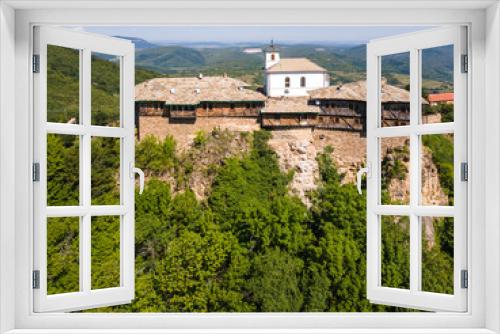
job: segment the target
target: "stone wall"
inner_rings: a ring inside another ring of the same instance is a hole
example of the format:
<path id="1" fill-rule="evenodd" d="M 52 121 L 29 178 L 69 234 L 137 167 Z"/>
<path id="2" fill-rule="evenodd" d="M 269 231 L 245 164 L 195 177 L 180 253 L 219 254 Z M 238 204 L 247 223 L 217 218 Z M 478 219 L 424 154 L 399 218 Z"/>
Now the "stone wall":
<path id="1" fill-rule="evenodd" d="M 196 109 L 196 116 L 199 117 L 258 117 L 263 106 L 257 106 L 251 107 L 252 103 L 246 103 L 242 104 L 236 104 L 231 108 L 230 104 L 221 105 L 210 108 L 206 106 L 201 106 Z"/>
<path id="2" fill-rule="evenodd" d="M 437 113 L 439 114 L 434 114 L 426 115 L 422 116 L 422 120 L 424 124 L 437 123 L 441 123 L 441 118 L 442 120 L 441 114 Z"/>
<path id="3" fill-rule="evenodd" d="M 168 118 L 160 116 L 145 116 L 139 118 L 140 137 L 143 138 L 150 133 L 162 139 L 167 135 L 171 135 L 176 139 L 179 150 L 183 150 L 192 144 L 193 140 L 196 136 L 196 132 L 201 130 L 208 133 L 218 126 L 222 130 L 226 129 L 237 132 L 249 132 L 259 130 L 260 126 L 256 118 L 250 118 L 210 117 L 198 117 L 194 123 L 171 123 Z"/>
<path id="4" fill-rule="evenodd" d="M 266 128 L 281 128 L 308 127 L 312 127 L 316 125 L 318 117 L 314 114 L 300 114 L 266 114 L 262 115 L 262 126 Z"/>

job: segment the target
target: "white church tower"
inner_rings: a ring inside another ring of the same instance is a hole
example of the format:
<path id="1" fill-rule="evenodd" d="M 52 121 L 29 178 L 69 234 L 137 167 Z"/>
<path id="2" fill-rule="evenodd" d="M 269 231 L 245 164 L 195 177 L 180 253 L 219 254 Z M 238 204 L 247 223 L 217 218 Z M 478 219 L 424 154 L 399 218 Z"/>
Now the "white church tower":
<path id="1" fill-rule="evenodd" d="M 270 46 L 265 49 L 265 62 L 264 67 L 265 87 L 266 95 L 271 97 L 292 96 L 307 96 L 309 90 L 311 90 L 328 87 L 330 82 L 328 71 L 306 58 L 280 58 L 280 53 L 272 40 Z"/>
<path id="2" fill-rule="evenodd" d="M 265 49 L 265 68 L 266 70 L 272 66 L 280 62 L 280 55 L 279 51 L 275 46 L 273 40 L 271 40 L 271 43 L 269 47 Z"/>

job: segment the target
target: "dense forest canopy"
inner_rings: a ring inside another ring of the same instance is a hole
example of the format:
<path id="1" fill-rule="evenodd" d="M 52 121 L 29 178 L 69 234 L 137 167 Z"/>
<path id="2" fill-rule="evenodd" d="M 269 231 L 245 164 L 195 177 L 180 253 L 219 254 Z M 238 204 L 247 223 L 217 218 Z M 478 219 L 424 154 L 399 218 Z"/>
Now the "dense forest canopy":
<path id="1" fill-rule="evenodd" d="M 396 308 L 371 304 L 366 298 L 366 194 L 358 195 L 354 184 L 344 184 L 332 158 L 332 147 L 327 147 L 317 157 L 320 177 L 318 189 L 310 193 L 312 205 L 308 207 L 296 197 L 289 194 L 288 186 L 293 174 L 280 171 L 277 154 L 267 145 L 272 133 L 265 131 L 255 131 L 241 137 L 249 148 L 246 153 L 228 157 L 209 169 L 214 177 L 207 200 L 198 200 L 185 180 L 192 170 L 188 160 L 177 152 L 175 139 L 169 136 L 159 140 L 150 136 L 136 143 L 136 165 L 144 170 L 149 177 L 143 195 L 136 194 L 136 297 L 131 304 L 100 309 L 107 312 L 339 312 L 400 311 Z M 48 294 L 78 291 L 79 277 L 78 251 L 79 235 L 78 218 L 49 218 L 48 223 Z M 47 139 L 48 151 L 48 205 L 78 205 L 79 138 L 70 136 L 49 135 Z M 92 289 L 119 286 L 119 217 L 92 217 Z M 423 247 L 423 289 L 450 294 L 453 290 L 453 222 L 449 219 L 434 219 L 433 247 Z M 382 280 L 384 286 L 407 288 L 409 283 L 409 233 L 407 217 L 387 217 L 383 219 Z M 92 141 L 92 204 L 115 204 L 119 197 L 119 140 L 94 137 Z M 54 121 L 66 121 L 78 114 L 78 96 L 68 92 L 77 85 L 78 72 L 70 67 L 61 69 L 60 64 L 79 56 L 70 50 L 59 49 L 49 61 L 49 112 Z M 100 124 L 113 124 L 117 86 L 107 74 L 117 70 L 115 63 L 95 58 L 100 70 L 92 80 L 93 88 L 101 98 L 99 120 Z M 452 201 L 453 166 L 452 137 L 431 135 L 424 142 L 442 176 L 440 182 Z M 210 142 L 224 137 L 218 130 L 207 134 L 200 133 L 190 149 L 192 156 Z M 167 171 L 175 173 L 180 180 L 178 189 L 173 189 L 161 176 Z M 138 79 L 148 77 L 151 73 L 139 71 Z M 390 177 L 404 177 L 404 169 Z"/>

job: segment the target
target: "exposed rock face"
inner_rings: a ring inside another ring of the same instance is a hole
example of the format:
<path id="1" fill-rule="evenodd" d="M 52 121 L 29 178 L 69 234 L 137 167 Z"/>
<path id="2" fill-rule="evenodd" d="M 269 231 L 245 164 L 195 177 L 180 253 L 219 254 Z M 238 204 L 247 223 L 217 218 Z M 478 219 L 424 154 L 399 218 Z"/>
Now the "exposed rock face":
<path id="1" fill-rule="evenodd" d="M 209 194 L 212 183 L 216 175 L 218 169 L 223 163 L 226 158 L 242 156 L 248 153 L 250 146 L 246 136 L 241 135 L 241 133 L 224 130 L 219 130 L 207 135 L 207 142 L 201 147 L 194 147 L 184 152 L 181 156 L 188 164 L 192 166 L 192 171 L 186 177 L 187 187 L 193 190 L 198 199 L 205 199 Z"/>
<path id="2" fill-rule="evenodd" d="M 270 147 L 275 150 L 279 157 L 280 167 L 286 171 L 294 170 L 294 175 L 290 187 L 290 192 L 300 197 L 305 204 L 309 206 L 311 203 L 306 193 L 317 188 L 316 182 L 318 177 L 318 165 L 316 160 L 317 150 L 313 138 L 312 133 L 310 129 L 298 129 L 296 130 L 290 130 L 272 131 L 273 137 L 269 142 Z"/>
<path id="3" fill-rule="evenodd" d="M 441 186 L 439 178 L 439 173 L 437 168 L 434 164 L 432 160 L 432 154 L 427 147 L 423 147 L 424 151 L 422 157 L 422 171 L 421 175 L 422 179 L 422 205 L 437 205 L 444 206 L 448 205 L 449 201 L 448 196 L 444 192 Z"/>
<path id="4" fill-rule="evenodd" d="M 306 193 L 317 188 L 319 174 L 316 158 L 328 145 L 333 147 L 332 159 L 336 162 L 339 173 L 344 174 L 343 183 L 353 183 L 356 179 L 356 172 L 366 163 L 366 138 L 362 137 L 358 133 L 317 129 L 302 128 L 298 129 L 274 130 L 269 144 L 276 152 L 279 157 L 280 168 L 284 171 L 294 170 L 294 176 L 290 186 L 290 192 L 299 196 L 307 205 L 311 204 Z M 214 128 L 218 128 L 223 132 L 227 130 L 235 134 L 259 130 L 260 126 L 254 119 L 218 117 L 197 119 L 195 124 L 170 124 L 166 118 L 160 116 L 140 117 L 141 134 L 153 134 L 161 138 L 168 134 L 173 135 L 177 142 L 179 152 L 183 154 L 190 154 L 194 164 L 194 169 L 189 181 L 189 185 L 199 198 L 204 198 L 209 190 L 211 182 L 210 170 L 207 166 L 218 165 L 225 157 L 236 154 L 241 154 L 248 151 L 248 145 L 238 134 L 231 140 L 225 139 L 222 147 L 215 147 L 222 142 L 216 140 L 210 143 L 202 150 L 189 152 L 197 131 L 201 130 L 209 134 Z M 441 188 L 437 169 L 433 163 L 431 153 L 424 147 L 422 158 L 422 198 L 421 203 L 425 205 L 448 205 L 448 199 Z M 404 203 L 409 203 L 409 173 L 402 179 L 393 179 L 388 186 L 391 199 Z M 386 138 L 382 143 L 382 152 L 407 145 L 404 138 Z M 163 178 L 174 184 L 174 177 L 167 175 Z M 408 159 L 404 164 L 408 171 L 410 167 Z"/>
<path id="5" fill-rule="evenodd" d="M 384 157 L 388 165 L 394 164 L 395 160 L 400 160 L 403 164 L 406 170 L 404 179 L 393 178 L 388 186 L 388 190 L 391 200 L 400 202 L 403 204 L 409 204 L 410 200 L 410 184 L 409 171 L 411 163 L 409 159 L 408 145 L 407 141 L 402 141 L 398 142 L 396 138 L 389 143 L 383 143 L 387 145 L 382 145 L 382 149 L 384 153 Z M 421 175 L 420 204 L 425 205 L 448 205 L 448 198 L 441 186 L 438 171 L 432 160 L 432 153 L 424 145 L 421 157 Z M 398 148 L 406 147 L 405 154 L 400 154 L 393 152 Z"/>
<path id="6" fill-rule="evenodd" d="M 366 162 L 366 138 L 360 136 L 358 133 L 315 129 L 313 132 L 314 144 L 320 154 L 326 146 L 330 146 L 334 148 L 332 155 L 334 161 L 336 162 L 339 173 L 344 174 L 343 183 L 352 183 L 356 181 L 356 174 L 359 169 L 363 167 Z"/>
<path id="7" fill-rule="evenodd" d="M 194 139 L 196 135 L 188 132 L 178 137 L 174 136 L 175 139 L 181 138 L 181 143 L 177 145 L 177 156 L 179 160 L 177 168 L 173 168 L 159 177 L 162 180 L 169 183 L 173 193 L 181 192 L 188 188 L 191 189 L 199 200 L 205 199 L 209 194 L 211 186 L 219 168 L 227 158 L 243 156 L 249 152 L 250 148 L 250 136 L 243 131 L 232 131 L 228 129 L 223 130 L 215 126 L 209 128 L 209 131 L 203 131 L 205 138 L 204 144 L 195 145 Z"/>
<path id="8" fill-rule="evenodd" d="M 448 196 L 444 192 L 441 186 L 438 171 L 432 160 L 432 154 L 427 147 L 423 147 L 421 158 L 421 185 L 419 203 L 422 205 L 441 206 L 445 206 L 449 204 Z M 407 148 L 402 150 L 403 147 L 407 147 L 408 142 L 400 139 L 399 143 L 396 139 L 382 145 L 382 149 L 385 154 L 386 161 L 389 165 L 397 159 L 401 161 L 408 172 L 410 167 L 410 162 Z M 392 201 L 397 201 L 404 204 L 410 204 L 410 179 L 409 174 L 407 171 L 403 179 L 393 178 L 388 186 L 388 192 Z M 432 249 L 435 245 L 434 217 L 420 217 L 421 220 L 424 245 L 428 249 Z M 396 153 L 398 149 L 405 153 L 399 155 Z"/>

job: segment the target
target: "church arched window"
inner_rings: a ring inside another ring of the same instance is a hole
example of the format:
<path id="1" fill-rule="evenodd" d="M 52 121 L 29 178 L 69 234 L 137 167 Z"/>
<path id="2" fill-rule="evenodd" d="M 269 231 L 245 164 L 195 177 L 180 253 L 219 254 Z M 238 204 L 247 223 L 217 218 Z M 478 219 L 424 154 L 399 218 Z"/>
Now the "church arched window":
<path id="1" fill-rule="evenodd" d="M 285 80 L 285 86 L 286 88 L 290 87 L 290 77 L 286 77 Z"/>
<path id="2" fill-rule="evenodd" d="M 275 59 L 275 54 L 271 54 L 271 60 L 274 61 Z"/>
<path id="3" fill-rule="evenodd" d="M 301 87 L 305 87 L 306 85 L 306 79 L 303 75 L 300 79 L 300 85 Z"/>

